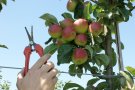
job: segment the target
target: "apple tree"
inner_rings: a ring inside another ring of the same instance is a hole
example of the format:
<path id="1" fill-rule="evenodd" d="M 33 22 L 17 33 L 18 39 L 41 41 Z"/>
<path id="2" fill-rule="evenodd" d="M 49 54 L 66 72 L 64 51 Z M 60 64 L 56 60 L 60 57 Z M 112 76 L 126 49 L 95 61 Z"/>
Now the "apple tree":
<path id="1" fill-rule="evenodd" d="M 39 18 L 41 18 L 45 21 L 45 25 L 48 26 L 48 32 L 50 36 L 50 38 L 44 43 L 49 45 L 44 50 L 45 55 L 47 53 L 55 54 L 53 53 L 56 51 L 58 52 L 57 59 L 58 59 L 57 63 L 58 65 L 65 64 L 69 64 L 69 69 L 68 71 L 71 76 L 78 76 L 80 79 L 84 72 L 85 73 L 90 73 L 93 77 L 92 79 L 87 81 L 87 87 L 83 87 L 78 84 L 74 83 L 68 83 L 64 86 L 63 90 L 73 89 L 76 90 L 122 90 L 120 89 L 127 90 L 134 90 L 134 84 L 133 75 L 129 72 L 124 70 L 122 59 L 120 61 L 118 57 L 119 56 L 120 57 L 121 52 L 119 52 L 120 50 L 124 48 L 122 42 L 120 42 L 119 37 L 119 29 L 118 27 L 119 23 L 123 22 L 127 22 L 132 15 L 132 11 L 133 11 L 135 7 L 132 2 L 135 0 L 68 0 L 66 5 L 67 9 L 70 12 L 65 12 L 61 14 L 64 20 L 60 21 L 59 22 L 55 16 L 48 13 L 46 13 Z M 118 62 L 119 66 L 120 73 L 115 73 L 113 69 L 113 68 L 116 64 Z M 112 44 L 116 44 L 116 47 L 112 46 Z M 115 38 L 112 36 L 116 36 Z M 116 48 L 117 50 L 118 52 L 116 52 Z"/>

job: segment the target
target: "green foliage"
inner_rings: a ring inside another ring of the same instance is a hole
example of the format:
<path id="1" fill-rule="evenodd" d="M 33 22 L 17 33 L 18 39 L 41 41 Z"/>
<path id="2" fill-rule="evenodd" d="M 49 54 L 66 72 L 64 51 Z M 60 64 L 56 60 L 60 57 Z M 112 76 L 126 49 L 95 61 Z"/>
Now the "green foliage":
<path id="1" fill-rule="evenodd" d="M 129 72 L 125 71 L 120 71 L 120 75 L 124 77 L 120 78 L 121 82 L 120 80 L 122 88 L 126 90 L 127 89 L 132 90 L 134 87 L 135 89 L 134 85 L 134 81 L 132 76 Z"/>
<path id="2" fill-rule="evenodd" d="M 110 62 L 109 57 L 107 55 L 103 54 L 98 54 L 96 55 L 95 55 L 94 59 L 98 62 L 100 63 L 98 64 L 99 63 L 96 64 L 100 66 L 101 65 L 108 66 Z"/>
<path id="3" fill-rule="evenodd" d="M 83 17 L 88 20 L 90 19 L 90 10 L 91 4 L 92 3 L 88 2 L 84 4 Z"/>
<path id="4" fill-rule="evenodd" d="M 97 84 L 97 81 L 101 80 L 98 78 L 94 78 L 90 80 L 89 80 L 87 84 L 87 87 L 93 87 L 96 82 Z"/>
<path id="5" fill-rule="evenodd" d="M 74 64 L 71 64 L 69 67 L 69 73 L 71 76 L 75 76 L 76 75 L 80 78 L 81 78 L 83 71 L 82 67 L 80 67 Z"/>
<path id="6" fill-rule="evenodd" d="M 71 59 L 71 57 L 73 50 L 74 46 L 72 45 L 65 44 L 63 45 L 59 48 L 58 49 L 58 57 L 57 55 L 58 61 L 58 65 L 65 63 L 70 63 Z"/>
<path id="7" fill-rule="evenodd" d="M 128 66 L 126 68 L 135 78 L 135 68 Z"/>
<path id="8" fill-rule="evenodd" d="M 0 85 L 0 89 L 3 90 L 10 90 L 10 83 L 6 81 L 5 81 L 1 84 Z"/>
<path id="9" fill-rule="evenodd" d="M 10 82 L 3 80 L 2 81 L 2 76 L 0 74 L 0 90 L 10 90 Z M 1 72 L 1 71 L 0 70 L 0 72 Z"/>
<path id="10" fill-rule="evenodd" d="M 54 54 L 57 49 L 57 45 L 53 43 L 49 45 L 44 49 L 44 54 Z"/>
<path id="11" fill-rule="evenodd" d="M 74 83 L 66 83 L 63 89 L 64 90 L 85 90 L 83 87 L 78 84 Z"/>
<path id="12" fill-rule="evenodd" d="M 74 12 L 74 17 L 75 19 L 82 18 L 83 14 L 83 8 L 84 10 L 83 2 L 79 2 L 77 5 L 77 6 Z"/>
<path id="13" fill-rule="evenodd" d="M 101 82 L 96 86 L 96 90 L 108 90 L 110 89 L 107 89 L 108 85 L 108 83 L 106 82 Z"/>
<path id="14" fill-rule="evenodd" d="M 7 0 L 0 0 L 0 13 L 3 7 L 3 3 L 5 5 L 7 5 Z M 11 0 L 14 1 L 16 0 Z"/>
<path id="15" fill-rule="evenodd" d="M 65 83 L 63 81 L 59 80 L 58 80 L 55 86 L 55 89 L 53 90 L 60 90 L 64 87 Z"/>
<path id="16" fill-rule="evenodd" d="M 0 48 L 4 48 L 8 49 L 9 48 L 5 45 L 1 45 L 0 43 Z"/>
<path id="17" fill-rule="evenodd" d="M 58 21 L 56 17 L 48 13 L 45 14 L 40 17 L 40 18 L 46 21 L 45 24 L 47 26 L 49 26 L 53 24 L 58 24 Z"/>
<path id="18" fill-rule="evenodd" d="M 65 18 L 69 18 L 73 19 L 72 15 L 69 13 L 65 12 L 61 15 Z"/>
<path id="19" fill-rule="evenodd" d="M 56 49 L 56 47 L 54 44 L 47 46 L 48 50 L 46 51 L 49 52 L 55 50 L 59 51 L 57 56 L 58 60 L 57 64 L 59 65 L 64 64 L 69 64 L 69 74 L 72 76 L 78 76 L 80 79 L 83 74 L 85 70 L 85 72 L 91 71 L 90 72 L 94 78 L 88 80 L 87 87 L 85 88 L 77 84 L 73 83 L 68 83 L 64 86 L 63 90 L 69 90 L 67 89 L 74 90 L 110 90 L 110 85 L 109 81 L 111 80 L 113 87 L 114 85 L 113 90 L 121 90 L 121 88 L 131 89 L 131 88 L 128 87 L 133 87 L 134 82 L 132 76 L 135 75 L 135 71 L 132 67 L 127 67 L 127 68 L 129 72 L 124 71 L 117 75 L 116 76 L 118 77 L 110 78 L 104 77 L 101 75 L 111 75 L 109 74 L 115 75 L 115 74 L 112 70 L 110 74 L 110 72 L 108 68 L 112 68 L 116 65 L 117 61 L 117 55 L 115 50 L 112 45 L 113 43 L 117 44 L 116 39 L 112 39 L 112 34 L 116 34 L 116 30 L 115 32 L 116 27 L 115 23 L 127 22 L 132 15 L 132 11 L 133 11 L 135 7 L 132 2 L 135 0 L 126 0 L 128 1 L 122 0 L 92 0 L 88 1 L 82 0 L 77 0 L 77 5 L 73 14 L 71 14 L 67 12 L 62 13 L 63 18 L 70 18 L 74 20 L 76 20 L 80 18 L 83 18 L 87 20 L 89 25 L 93 22 L 98 22 L 102 24 L 104 28 L 103 27 L 103 32 L 97 37 L 95 37 L 89 32 L 86 33 L 88 37 L 88 41 L 86 45 L 84 46 L 79 46 L 74 43 L 74 41 L 72 41 L 62 45 Z M 88 54 L 88 58 L 87 62 L 81 65 L 75 65 L 72 61 L 72 56 L 73 50 L 76 48 L 82 48 L 86 50 Z M 44 19 L 45 21 L 46 26 L 50 26 L 50 25 L 58 23 L 57 19 L 56 17 L 48 13 L 43 15 L 40 18 Z M 54 41 L 56 40 L 50 38 L 49 42 Z M 121 48 L 124 49 L 124 46 L 122 42 L 121 44 Z M 110 33 L 110 39 L 108 36 Z"/>

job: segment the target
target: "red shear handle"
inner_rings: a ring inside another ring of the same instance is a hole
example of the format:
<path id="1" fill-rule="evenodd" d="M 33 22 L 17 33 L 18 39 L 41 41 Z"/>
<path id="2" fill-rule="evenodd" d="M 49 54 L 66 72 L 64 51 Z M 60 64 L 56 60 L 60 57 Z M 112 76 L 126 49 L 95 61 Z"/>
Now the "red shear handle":
<path id="1" fill-rule="evenodd" d="M 24 51 L 25 59 L 25 66 L 23 76 L 25 76 L 29 69 L 29 64 L 31 52 L 32 50 L 30 46 L 27 46 Z"/>
<path id="2" fill-rule="evenodd" d="M 41 46 L 42 45 L 37 44 L 34 45 L 36 46 L 34 46 L 36 51 L 39 55 L 41 58 L 44 54 L 43 49 Z"/>

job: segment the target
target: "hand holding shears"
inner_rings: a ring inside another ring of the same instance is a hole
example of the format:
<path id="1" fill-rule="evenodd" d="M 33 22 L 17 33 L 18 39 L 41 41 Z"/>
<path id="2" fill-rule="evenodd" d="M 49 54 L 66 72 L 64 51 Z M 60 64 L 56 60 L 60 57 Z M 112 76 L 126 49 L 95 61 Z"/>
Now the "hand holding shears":
<path id="1" fill-rule="evenodd" d="M 31 36 L 29 33 L 26 27 L 25 28 L 29 41 L 29 45 L 25 47 L 24 52 L 25 58 L 25 62 L 24 75 L 25 76 L 29 69 L 30 56 L 33 51 L 37 51 L 35 52 L 38 53 L 41 58 L 43 55 L 44 55 L 42 46 L 38 44 L 37 45 L 34 41 L 33 34 L 33 27 L 31 27 Z"/>

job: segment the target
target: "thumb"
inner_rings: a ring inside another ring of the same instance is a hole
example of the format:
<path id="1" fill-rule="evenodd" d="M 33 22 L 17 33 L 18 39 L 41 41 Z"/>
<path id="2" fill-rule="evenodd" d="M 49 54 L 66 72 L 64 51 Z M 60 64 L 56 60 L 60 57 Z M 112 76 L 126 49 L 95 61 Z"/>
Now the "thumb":
<path id="1" fill-rule="evenodd" d="M 23 76 L 24 68 L 18 73 L 17 78 L 17 80 L 22 80 L 23 78 Z"/>
<path id="2" fill-rule="evenodd" d="M 24 77 L 23 76 L 24 68 L 18 73 L 17 78 L 17 80 L 16 85 L 18 89 L 20 88 L 21 84 L 22 81 Z"/>

